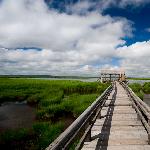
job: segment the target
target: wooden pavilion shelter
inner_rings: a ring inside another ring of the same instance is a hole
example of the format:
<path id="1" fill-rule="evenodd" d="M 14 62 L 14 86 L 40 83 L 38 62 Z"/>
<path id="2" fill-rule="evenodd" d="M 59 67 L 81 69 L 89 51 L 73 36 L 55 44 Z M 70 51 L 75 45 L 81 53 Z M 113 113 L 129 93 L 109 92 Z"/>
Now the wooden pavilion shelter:
<path id="1" fill-rule="evenodd" d="M 103 83 L 103 82 L 107 82 L 118 81 L 127 82 L 125 72 L 123 69 L 115 69 L 117 70 L 113 69 L 102 69 L 101 72 L 99 80 Z"/>

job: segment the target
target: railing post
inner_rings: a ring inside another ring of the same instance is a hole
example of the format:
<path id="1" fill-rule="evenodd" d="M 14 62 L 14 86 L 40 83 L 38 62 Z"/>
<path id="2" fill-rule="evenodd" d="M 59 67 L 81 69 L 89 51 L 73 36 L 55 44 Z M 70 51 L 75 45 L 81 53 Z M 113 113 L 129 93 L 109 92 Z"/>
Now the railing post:
<path id="1" fill-rule="evenodd" d="M 148 143 L 150 146 L 150 134 L 148 134 Z"/>
<path id="2" fill-rule="evenodd" d="M 148 117 L 148 123 L 150 127 L 150 119 Z"/>
<path id="3" fill-rule="evenodd" d="M 87 123 L 86 127 L 85 127 L 88 132 L 86 138 L 85 139 L 86 142 L 90 142 L 91 140 L 91 128 L 93 123 L 93 119 L 96 114 L 97 110 L 98 109 L 100 108 L 97 108 L 92 114 L 90 120 L 89 118 L 89 122 Z M 88 130 L 89 130 L 90 131 L 88 131 Z"/>
<path id="4" fill-rule="evenodd" d="M 91 140 L 91 130 L 90 130 L 85 139 L 85 142 L 90 142 Z"/>
<path id="5" fill-rule="evenodd" d="M 101 117 L 101 111 L 100 111 L 97 117 L 98 118 L 100 119 Z M 101 109 L 101 108 L 100 107 L 100 109 Z"/>
<path id="6" fill-rule="evenodd" d="M 86 138 L 85 139 L 86 142 L 89 142 L 91 139 L 91 129 L 87 134 Z M 85 132 L 84 130 L 85 133 L 89 127 L 91 122 L 91 117 L 89 121 L 87 124 L 86 124 L 84 128 L 85 128 Z"/>

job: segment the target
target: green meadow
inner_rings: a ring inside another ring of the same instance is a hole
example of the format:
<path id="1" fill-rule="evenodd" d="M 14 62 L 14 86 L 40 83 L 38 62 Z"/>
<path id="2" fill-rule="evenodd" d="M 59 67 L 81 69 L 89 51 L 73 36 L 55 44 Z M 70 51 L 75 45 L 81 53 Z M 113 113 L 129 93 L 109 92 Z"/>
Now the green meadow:
<path id="1" fill-rule="evenodd" d="M 86 82 L 70 80 L 50 80 L 30 79 L 0 78 L 0 102 L 1 104 L 5 102 L 27 101 L 27 105 L 29 105 L 35 109 L 36 119 L 31 128 L 21 128 L 13 130 L 8 129 L 8 130 L 3 132 L 0 136 L 0 144 L 2 149 L 31 149 L 35 150 L 44 149 L 63 131 L 98 97 L 110 84 L 104 84 L 96 82 Z"/>
<path id="2" fill-rule="evenodd" d="M 135 92 L 137 96 L 141 98 L 143 101 L 144 92 L 146 94 L 150 94 L 150 82 L 146 82 L 142 85 L 139 83 L 135 83 L 129 84 L 129 87 L 131 87 L 131 89 Z"/>

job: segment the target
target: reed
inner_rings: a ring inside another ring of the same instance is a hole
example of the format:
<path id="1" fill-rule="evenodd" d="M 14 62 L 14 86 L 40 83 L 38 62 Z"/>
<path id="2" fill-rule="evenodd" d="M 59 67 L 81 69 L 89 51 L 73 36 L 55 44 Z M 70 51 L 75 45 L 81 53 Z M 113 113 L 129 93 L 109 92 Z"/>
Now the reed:
<path id="1" fill-rule="evenodd" d="M 1 137 L 4 146 L 11 145 L 9 149 L 14 148 L 13 144 L 16 138 L 19 137 L 17 141 L 20 145 L 22 149 L 26 149 L 22 146 L 22 142 L 24 138 L 25 145 L 30 145 L 27 149 L 32 146 L 36 150 L 41 149 L 45 149 L 67 126 L 65 120 L 68 119 L 66 116 L 70 116 L 72 120 L 76 118 L 109 86 L 109 84 L 104 84 L 96 82 L 86 82 L 71 80 L 48 80 L 30 79 L 12 78 L 14 79 L 8 78 L 0 78 L 0 103 L 11 101 L 27 101 L 27 104 L 34 106 L 36 106 L 36 115 L 37 121 L 33 124 L 33 128 L 29 130 L 20 129 L 20 131 L 16 130 L 17 131 L 11 131 L 4 133 Z M 29 137 L 25 141 L 25 137 Z"/>

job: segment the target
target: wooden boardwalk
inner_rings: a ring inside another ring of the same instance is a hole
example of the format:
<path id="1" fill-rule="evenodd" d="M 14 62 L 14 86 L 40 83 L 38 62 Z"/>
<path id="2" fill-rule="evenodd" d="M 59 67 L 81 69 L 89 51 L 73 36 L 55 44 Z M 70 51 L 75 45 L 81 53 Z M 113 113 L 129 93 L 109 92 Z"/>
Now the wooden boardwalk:
<path id="1" fill-rule="evenodd" d="M 150 150 L 150 107 L 143 102 L 125 83 L 121 82 L 117 82 L 115 81 L 79 116 L 62 134 L 46 148 L 46 150 L 66 150 L 70 149 L 71 145 L 80 137 L 80 139 L 76 146 L 75 150 L 134 150 Z"/>
<path id="2" fill-rule="evenodd" d="M 82 150 L 150 150 L 150 145 L 148 145 L 148 134 L 138 116 L 135 110 L 132 106 L 132 102 L 128 96 L 128 95 L 125 89 L 117 82 L 116 83 L 110 95 L 106 101 L 105 105 L 102 109 L 101 114 L 101 116 L 97 118 L 91 130 L 91 141 L 87 142 L 84 142 L 84 144 L 82 148 Z"/>

